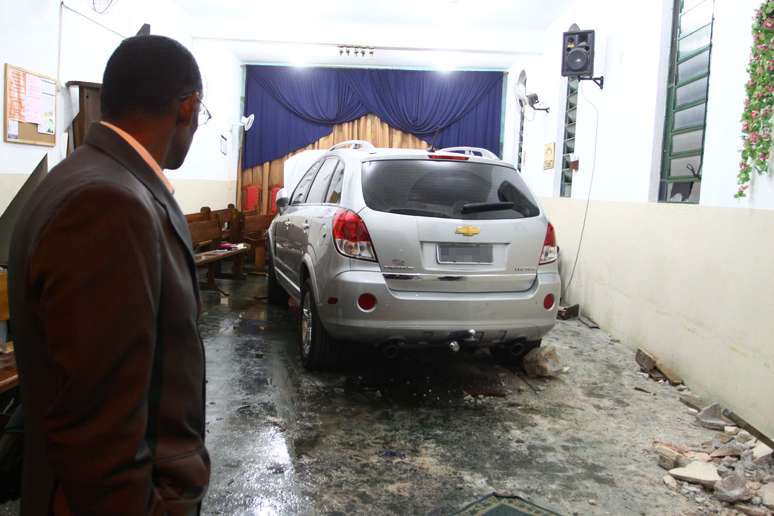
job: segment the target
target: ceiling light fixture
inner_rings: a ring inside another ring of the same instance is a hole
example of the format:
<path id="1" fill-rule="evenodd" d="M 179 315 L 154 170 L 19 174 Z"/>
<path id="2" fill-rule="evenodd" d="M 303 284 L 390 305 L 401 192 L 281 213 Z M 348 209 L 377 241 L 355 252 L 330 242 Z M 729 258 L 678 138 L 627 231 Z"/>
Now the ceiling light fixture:
<path id="1" fill-rule="evenodd" d="M 363 58 L 367 57 L 373 57 L 375 52 L 375 48 L 370 46 L 350 45 L 338 45 L 339 56 L 344 56 L 345 53 L 347 57 L 348 56 L 361 57 Z"/>

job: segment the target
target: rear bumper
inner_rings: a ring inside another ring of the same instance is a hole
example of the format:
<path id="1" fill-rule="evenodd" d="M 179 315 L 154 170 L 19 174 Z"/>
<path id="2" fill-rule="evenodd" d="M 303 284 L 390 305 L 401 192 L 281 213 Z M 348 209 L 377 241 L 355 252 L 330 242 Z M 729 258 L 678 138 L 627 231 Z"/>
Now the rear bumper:
<path id="1" fill-rule="evenodd" d="M 561 286 L 558 272 L 540 272 L 535 282 L 529 290 L 523 292 L 474 294 L 411 292 L 390 291 L 381 273 L 376 271 L 349 271 L 340 274 L 331 280 L 319 297 L 322 303 L 317 308 L 323 323 L 330 334 L 338 339 L 374 345 L 395 341 L 408 346 L 427 346 L 444 344 L 456 339 L 463 345 L 489 345 L 521 339 L 532 340 L 540 339 L 554 326 Z M 374 294 L 378 302 L 373 311 L 365 312 L 357 306 L 357 298 L 364 293 Z M 554 294 L 555 304 L 549 311 L 544 308 L 543 301 L 547 294 Z M 476 331 L 476 338 L 468 338 L 470 329 Z M 334 297 L 339 301 L 333 305 L 327 301 Z"/>

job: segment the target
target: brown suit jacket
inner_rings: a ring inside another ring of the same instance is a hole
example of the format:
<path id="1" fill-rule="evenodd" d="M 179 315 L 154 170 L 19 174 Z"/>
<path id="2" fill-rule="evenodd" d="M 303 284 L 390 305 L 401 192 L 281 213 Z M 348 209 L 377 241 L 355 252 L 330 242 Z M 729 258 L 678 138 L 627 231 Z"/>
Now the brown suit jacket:
<path id="1" fill-rule="evenodd" d="M 97 123 L 89 129 L 84 145 L 51 171 L 20 215 L 12 239 L 9 273 L 11 312 L 25 414 L 25 457 L 21 515 L 75 514 L 85 515 L 195 514 L 208 486 L 210 462 L 204 444 L 204 352 L 198 329 L 199 300 L 198 284 L 187 224 L 174 198 L 142 158 L 117 133 Z"/>

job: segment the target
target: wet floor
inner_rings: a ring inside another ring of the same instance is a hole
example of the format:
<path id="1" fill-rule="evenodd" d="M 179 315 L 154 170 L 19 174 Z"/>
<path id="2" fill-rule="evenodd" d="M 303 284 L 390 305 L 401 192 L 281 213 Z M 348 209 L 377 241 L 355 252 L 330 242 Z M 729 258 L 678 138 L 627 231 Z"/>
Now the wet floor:
<path id="1" fill-rule="evenodd" d="M 290 515 L 294 514 L 449 515 L 487 493 L 517 494 L 563 514 L 668 515 L 698 508 L 665 487 L 652 448 L 652 440 L 699 444 L 714 434 L 697 426 L 673 387 L 656 383 L 638 374 L 632 352 L 600 330 L 593 330 L 576 321 L 560 322 L 543 343 L 555 345 L 569 370 L 554 380 L 526 380 L 513 371 L 498 366 L 487 353 L 427 353 L 404 356 L 392 363 L 354 348 L 347 363 L 334 372 L 310 374 L 301 369 L 296 348 L 296 313 L 265 304 L 265 279 L 251 275 L 245 282 L 219 282 L 231 296 L 205 292 L 202 329 L 207 355 L 207 442 L 213 465 L 210 490 L 203 508 L 204 515 Z M 17 505 L 0 506 L 0 515 L 17 514 Z"/>
<path id="2" fill-rule="evenodd" d="M 231 295 L 206 294 L 202 327 L 208 359 L 208 387 L 207 442 L 213 461 L 212 484 L 202 513 L 226 515 L 247 514 L 417 514 L 448 515 L 489 492 L 517 494 L 563 514 L 677 514 L 692 508 L 687 500 L 675 495 L 660 482 L 663 475 L 651 450 L 652 441 L 701 442 L 713 434 L 696 426 L 674 388 L 652 382 L 638 374 L 632 352 L 600 330 L 593 330 L 576 321 L 561 322 L 543 342 L 555 345 L 569 370 L 554 380 L 529 380 L 496 364 L 487 352 L 453 354 L 442 352 L 411 354 L 392 362 L 356 348 L 350 350 L 348 362 L 334 372 L 312 374 L 302 370 L 296 350 L 296 313 L 268 306 L 263 299 L 266 283 L 253 275 L 246 282 L 221 284 Z"/>

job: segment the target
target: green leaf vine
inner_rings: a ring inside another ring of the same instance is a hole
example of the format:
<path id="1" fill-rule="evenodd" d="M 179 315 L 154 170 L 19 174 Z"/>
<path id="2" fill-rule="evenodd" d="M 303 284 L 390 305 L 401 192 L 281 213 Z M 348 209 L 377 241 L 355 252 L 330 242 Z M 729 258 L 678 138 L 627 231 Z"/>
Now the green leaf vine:
<path id="1" fill-rule="evenodd" d="M 738 187 L 735 198 L 746 197 L 753 171 L 759 174 L 768 174 L 769 160 L 772 142 L 772 115 L 774 111 L 774 0 L 765 0 L 755 14 L 752 27 L 753 43 L 750 60 L 748 67 L 749 79 L 746 85 L 746 98 L 744 102 L 744 110 L 742 118 L 743 146 L 737 179 Z"/>

